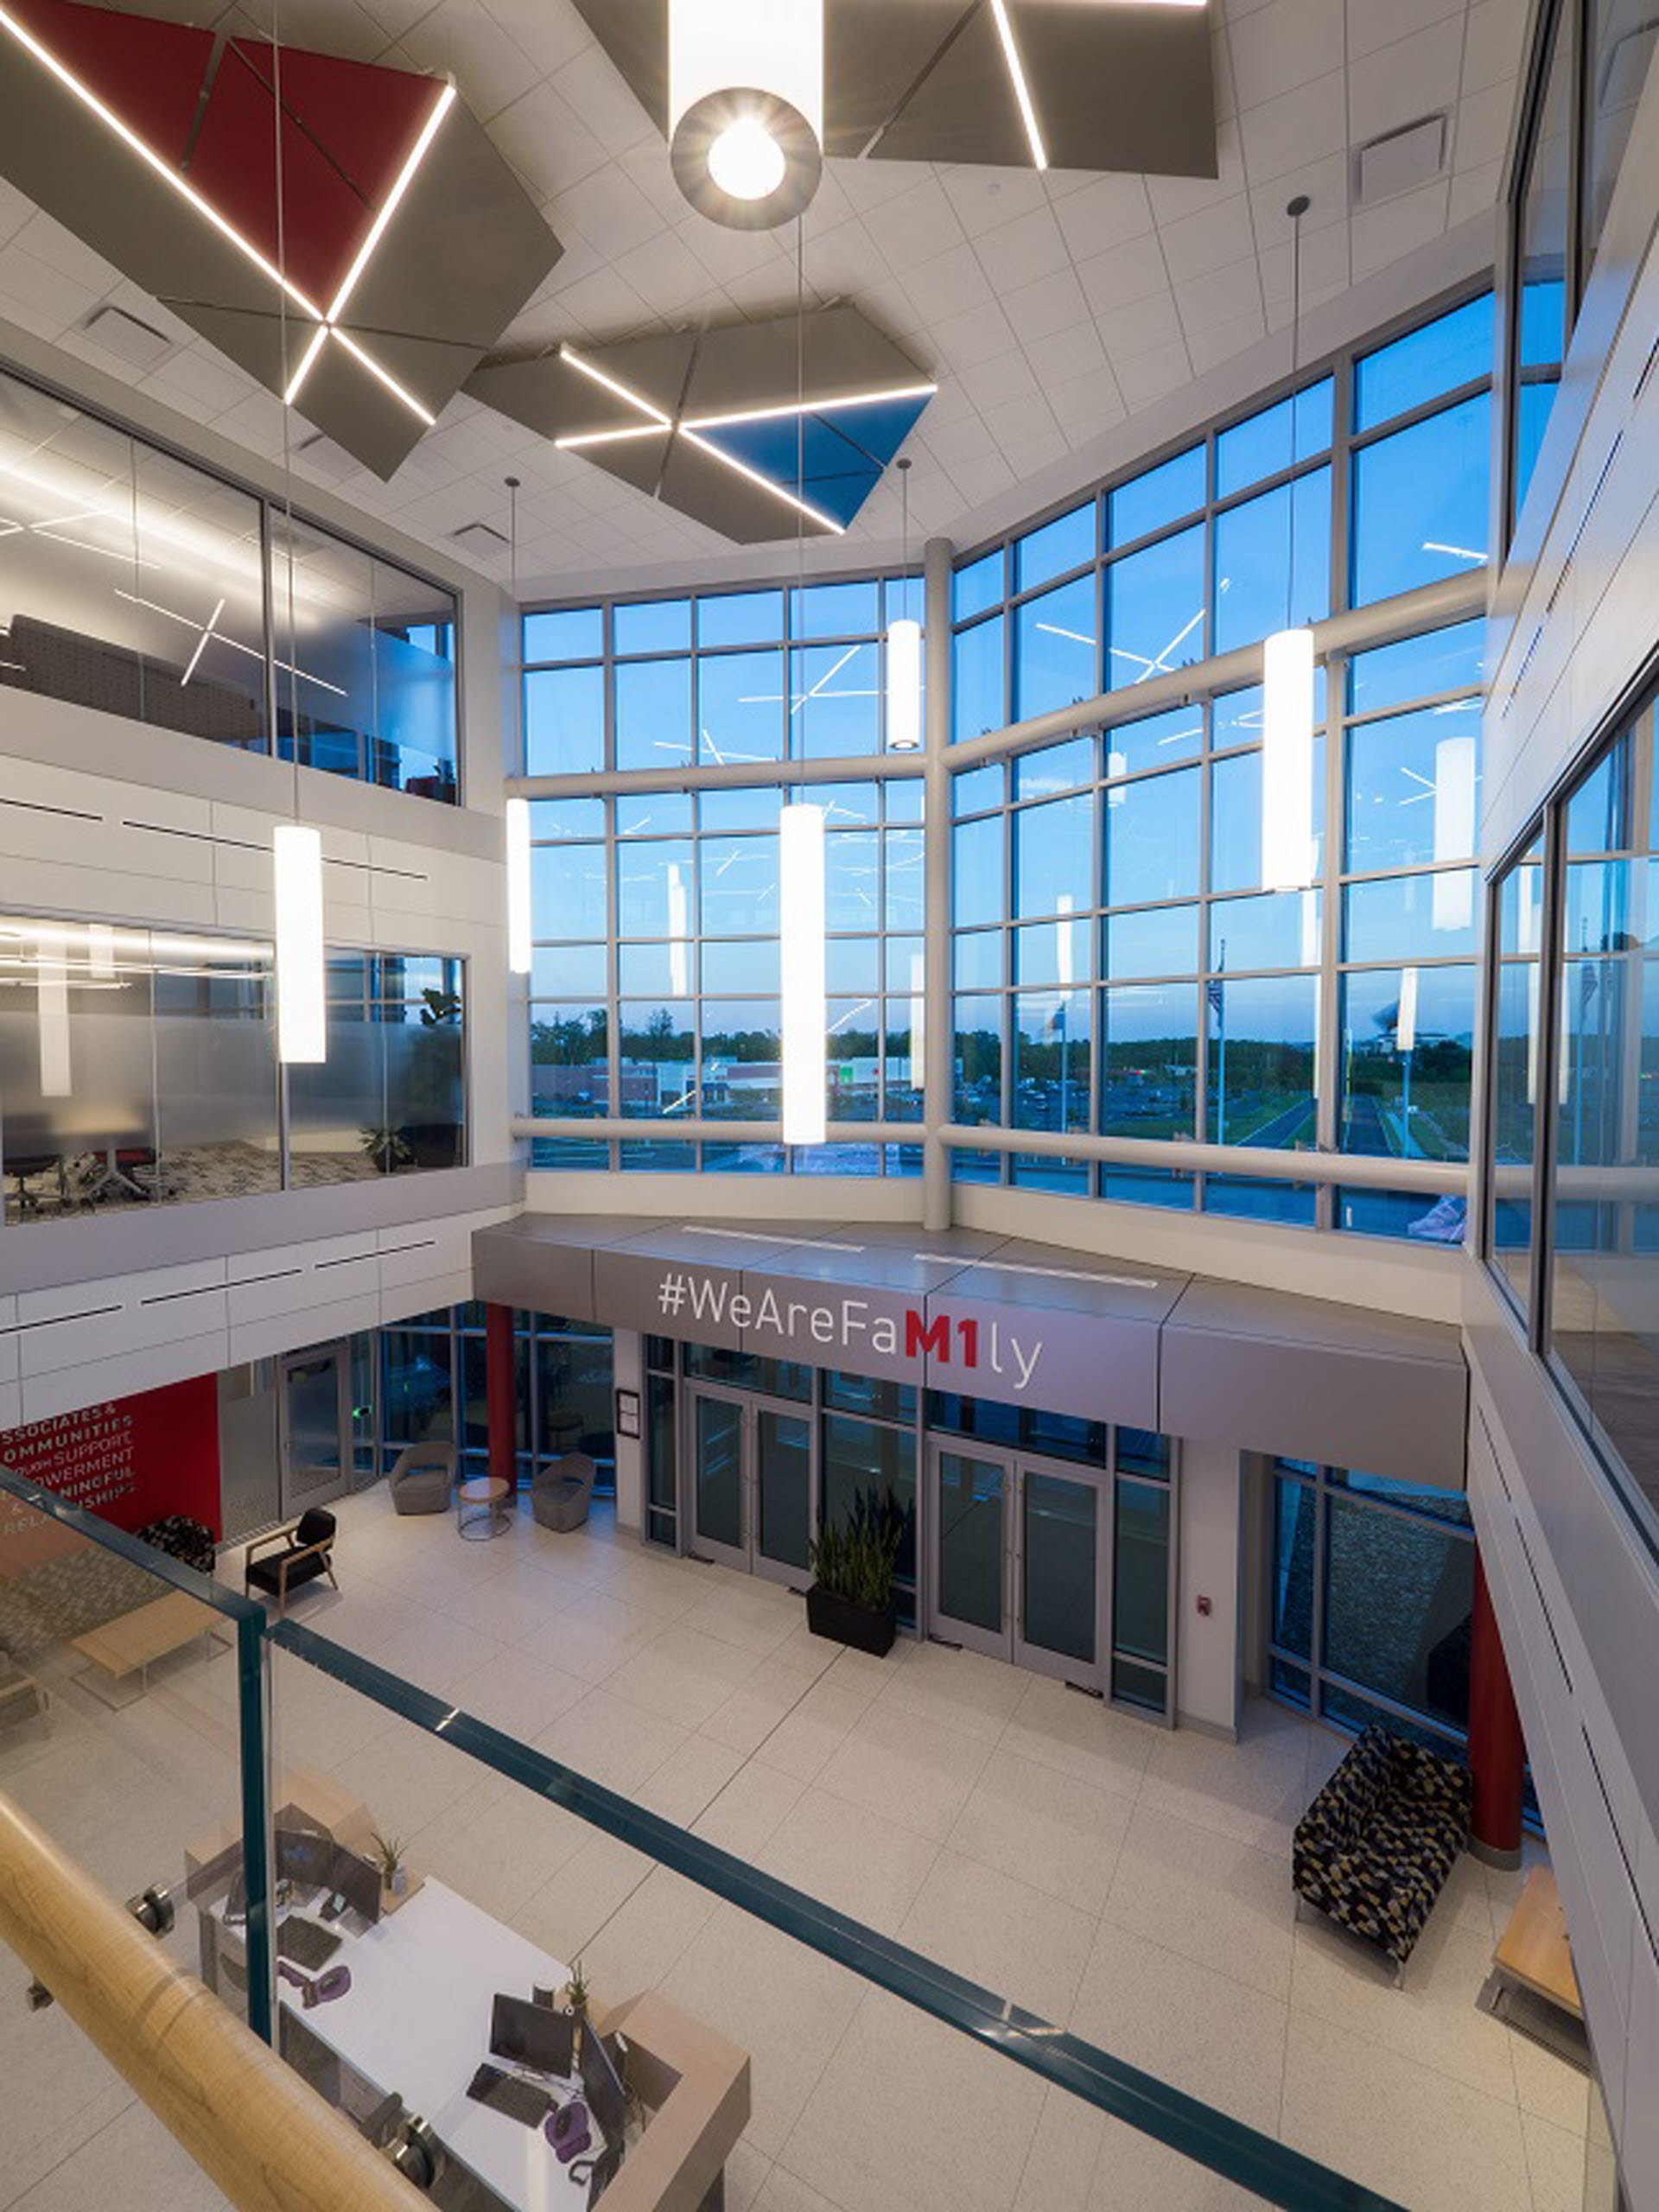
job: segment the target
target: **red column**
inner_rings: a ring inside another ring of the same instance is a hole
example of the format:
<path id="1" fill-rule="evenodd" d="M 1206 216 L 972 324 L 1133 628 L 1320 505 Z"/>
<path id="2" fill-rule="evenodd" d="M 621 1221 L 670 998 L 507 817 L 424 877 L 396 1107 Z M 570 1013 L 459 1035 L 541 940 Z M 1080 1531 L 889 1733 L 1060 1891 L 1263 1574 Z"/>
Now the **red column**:
<path id="1" fill-rule="evenodd" d="M 512 1308 L 490 1302 L 486 1306 L 486 1403 L 489 1474 L 516 1487 L 516 1394 Z"/>
<path id="2" fill-rule="evenodd" d="M 1521 1846 L 1525 1748 L 1510 1679 L 1478 1546 L 1474 1572 L 1470 1672 L 1469 1759 L 1473 1783 L 1472 1841 L 1478 1855 L 1492 1863 L 1517 1865 Z"/>

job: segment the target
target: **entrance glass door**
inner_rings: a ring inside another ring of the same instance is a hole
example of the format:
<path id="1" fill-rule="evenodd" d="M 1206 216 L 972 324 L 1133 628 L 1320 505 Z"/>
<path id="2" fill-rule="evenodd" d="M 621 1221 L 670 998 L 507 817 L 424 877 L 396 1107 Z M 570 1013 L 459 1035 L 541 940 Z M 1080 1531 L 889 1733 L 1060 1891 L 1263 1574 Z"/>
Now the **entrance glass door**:
<path id="1" fill-rule="evenodd" d="M 348 1363 L 346 1345 L 338 1344 L 289 1354 L 283 1362 L 283 1513 L 290 1517 L 339 1497 L 346 1486 L 350 1465 Z"/>
<path id="2" fill-rule="evenodd" d="M 691 1548 L 697 1555 L 803 1588 L 810 1576 L 810 1541 L 816 1524 L 813 1428 L 810 1416 L 793 1408 L 698 1390 L 691 1393 Z"/>
<path id="3" fill-rule="evenodd" d="M 1104 1605 L 1109 1587 L 1110 1515 L 1106 1510 L 1107 1477 L 1024 1463 L 1012 1456 L 935 1447 L 932 1456 L 936 1558 L 930 1630 L 939 1638 L 1097 1690 L 1104 1688 Z"/>

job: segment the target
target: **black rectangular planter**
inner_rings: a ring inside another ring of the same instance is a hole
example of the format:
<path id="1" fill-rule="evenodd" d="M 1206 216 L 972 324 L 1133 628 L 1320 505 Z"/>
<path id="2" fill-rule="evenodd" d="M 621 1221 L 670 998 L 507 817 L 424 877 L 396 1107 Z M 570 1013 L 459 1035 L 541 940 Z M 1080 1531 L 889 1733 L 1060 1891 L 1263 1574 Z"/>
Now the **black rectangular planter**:
<path id="1" fill-rule="evenodd" d="M 891 1603 L 884 1609 L 867 1607 L 828 1592 L 815 1582 L 806 1592 L 807 1620 L 810 1632 L 874 1656 L 887 1656 L 896 1637 L 896 1604 Z"/>

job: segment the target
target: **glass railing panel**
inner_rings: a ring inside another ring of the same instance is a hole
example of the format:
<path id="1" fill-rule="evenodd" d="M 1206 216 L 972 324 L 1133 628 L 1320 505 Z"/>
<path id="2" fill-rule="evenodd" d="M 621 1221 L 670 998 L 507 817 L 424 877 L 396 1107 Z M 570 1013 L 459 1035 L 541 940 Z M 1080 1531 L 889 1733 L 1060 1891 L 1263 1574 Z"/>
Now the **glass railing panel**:
<path id="1" fill-rule="evenodd" d="M 1279 2049 L 1224 2052 L 1227 2039 L 1175 2020 L 1159 2052 L 1167 2080 L 1085 2039 L 1090 2021 L 1122 2024 L 1126 1974 L 1092 1955 L 1093 1923 L 1050 1894 L 1027 1928 L 1001 1894 L 984 1912 L 925 1912 L 938 1845 L 747 1755 L 776 1718 L 784 1662 L 727 1645 L 729 1694 L 710 1677 L 709 1726 L 689 1732 L 652 1709 L 648 1637 L 628 1697 L 593 1684 L 626 1656 L 630 1611 L 648 1621 L 675 1570 L 625 1552 L 633 1603 L 605 1599 L 577 1551 L 496 1577 L 480 1542 L 434 1561 L 427 1522 L 390 1539 L 371 1578 L 346 1532 L 341 1580 L 358 1584 L 315 1615 L 351 1631 L 371 1657 L 293 1621 L 272 1628 L 274 1733 L 281 1770 L 345 1794 L 317 1867 L 302 1862 L 315 1840 L 276 1838 L 306 1878 L 289 1912 L 312 1923 L 279 1986 L 283 2049 L 303 2073 L 378 2140 L 424 2122 L 438 2202 L 540 2204 L 558 2151 L 544 2129 L 565 2104 L 594 2136 L 588 2158 L 623 2141 L 622 2174 L 656 2131 L 702 2193 L 723 2165 L 730 2202 L 805 2203 L 852 2212 L 948 2206 L 986 2212 L 1103 2212 L 1117 2206 L 1384 2208 L 1392 2202 L 1277 2140 Z M 573 1974 L 588 2027 L 623 2073 L 624 2099 L 570 2038 Z M 561 1593 L 539 1656 L 499 1640 L 554 1590 Z M 659 2061 L 682 2068 L 695 2093 L 662 2104 Z M 325 1923 L 332 1882 L 353 1901 Z M 964 1859 L 965 1880 L 999 1885 Z M 695 2154 L 676 2131 L 691 2115 Z"/>
<path id="2" fill-rule="evenodd" d="M 181 1967 L 202 1973 L 213 1925 L 235 1929 L 236 1969 L 216 1979 L 225 2001 L 260 2033 L 270 2024 L 264 1832 L 265 1772 L 260 1609 L 151 1542 L 118 1530 L 26 1479 L 0 1469 L 0 1797 L 42 1832 L 48 1844 L 123 1905 L 144 1902 L 143 1918 Z M 41 2131 L 60 2158 L 77 2133 L 110 2119 L 109 2075 L 88 2061 L 65 2058 L 65 2024 L 54 2017 L 40 2032 L 9 2037 L 3 2102 L 8 2128 L 5 2183 L 12 2183 L 13 2120 Z M 199 1524 L 175 1520 L 154 1525 L 155 1535 L 212 1567 L 213 1535 Z M 38 2102 L 25 2092 L 37 2071 L 43 2085 Z M 71 2085 L 58 2085 L 59 2061 L 70 2066 Z"/>

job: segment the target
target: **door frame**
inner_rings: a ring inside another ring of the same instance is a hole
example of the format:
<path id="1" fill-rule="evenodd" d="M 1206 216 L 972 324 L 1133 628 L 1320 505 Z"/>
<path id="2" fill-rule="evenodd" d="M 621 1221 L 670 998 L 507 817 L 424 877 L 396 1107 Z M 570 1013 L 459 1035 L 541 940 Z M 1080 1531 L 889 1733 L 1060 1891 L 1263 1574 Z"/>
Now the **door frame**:
<path id="1" fill-rule="evenodd" d="M 331 1504 L 351 1487 L 354 1467 L 354 1438 L 353 1434 L 350 1340 L 344 1337 L 282 1353 L 277 1359 L 278 1460 L 281 1514 L 284 1521 L 292 1519 L 310 1506 Z M 335 1366 L 338 1448 L 337 1479 L 331 1487 L 324 1483 L 297 1496 L 293 1481 L 292 1432 L 289 1414 L 290 1375 L 295 1369 L 330 1358 Z"/>
<path id="2" fill-rule="evenodd" d="M 771 1397 L 737 1386 L 688 1380 L 683 1384 L 684 1404 L 681 1436 L 680 1510 L 687 1554 L 791 1588 L 803 1589 L 810 1578 L 809 1567 L 773 1559 L 761 1550 L 760 1541 L 760 1424 L 766 1415 L 798 1421 L 806 1428 L 809 1458 L 807 1515 L 808 1531 L 815 1535 L 818 1527 L 821 1486 L 819 1427 L 814 1402 Z M 713 1400 L 734 1408 L 739 1416 L 741 1509 L 743 1541 L 734 1548 L 703 1536 L 697 1526 L 698 1402 Z"/>
<path id="3" fill-rule="evenodd" d="M 1111 1470 L 1054 1459 L 948 1433 L 932 1433 L 927 1438 L 925 1478 L 931 1526 L 926 1632 L 931 1639 L 952 1643 L 1103 1696 L 1109 1694 L 1115 1477 Z M 1028 1643 L 1023 1635 L 1026 1485 L 1033 1476 L 1065 1481 L 1093 1491 L 1096 1500 L 1094 1657 L 1088 1663 Z M 1000 1469 L 1003 1482 L 1004 1543 L 1000 1586 L 1003 1627 L 996 1632 L 957 1618 L 944 1611 L 942 1547 L 944 1531 L 939 1462 L 948 1455 Z"/>

